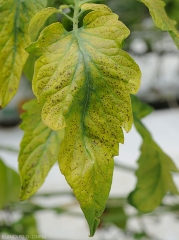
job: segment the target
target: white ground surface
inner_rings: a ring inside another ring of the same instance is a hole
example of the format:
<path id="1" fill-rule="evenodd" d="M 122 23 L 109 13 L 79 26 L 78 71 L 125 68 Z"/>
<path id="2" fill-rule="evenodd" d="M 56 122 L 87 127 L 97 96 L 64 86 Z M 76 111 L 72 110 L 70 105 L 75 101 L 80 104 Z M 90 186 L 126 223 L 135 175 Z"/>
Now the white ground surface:
<path id="1" fill-rule="evenodd" d="M 179 109 L 174 109 L 168 110 L 157 111 L 146 117 L 143 121 L 151 132 L 154 138 L 167 154 L 172 157 L 178 167 L 179 167 Z M 59 215 L 49 212 L 44 212 L 36 215 L 41 233 L 46 235 L 49 240 L 61 239 L 66 240 L 84 240 L 88 239 L 88 228 L 84 218 L 67 216 L 63 214 Z M 161 240 L 179 240 L 179 219 L 178 221 L 169 214 L 161 218 L 159 224 L 146 217 L 143 219 L 146 229 Z M 136 166 L 136 160 L 139 155 L 139 149 L 141 141 L 140 137 L 136 131 L 133 128 L 130 133 L 126 134 L 125 139 L 125 145 L 120 146 L 120 157 L 116 157 L 115 160 L 132 166 Z M 128 194 L 134 188 L 136 180 L 135 176 L 128 172 L 117 169 L 115 170 L 111 192 L 111 196 L 115 196 Z M 55 165 L 49 174 L 43 186 L 41 187 L 40 192 L 44 192 L 70 190 L 64 178 L 60 173 L 57 165 Z M 0 145 L 2 145 L 18 147 L 23 133 L 17 128 L 11 128 L 9 129 L 0 129 Z M 107 232 L 98 232 L 93 239 L 96 240 L 126 240 L 115 228 Z M 6 162 L 10 166 L 17 170 L 17 156 L 14 154 L 5 152 L 0 150 L 0 155 Z M 72 200 L 68 197 L 55 197 L 57 198 L 47 201 L 43 200 L 40 202 L 50 207 L 53 203 L 57 206 L 63 204 L 68 204 Z M 127 223 L 134 229 L 140 230 L 140 226 L 134 218 Z M 80 213 L 80 209 L 77 206 L 72 208 L 73 211 Z M 179 189 L 179 176 L 174 177 L 176 183 Z M 129 211 L 135 211 L 132 207 Z"/>

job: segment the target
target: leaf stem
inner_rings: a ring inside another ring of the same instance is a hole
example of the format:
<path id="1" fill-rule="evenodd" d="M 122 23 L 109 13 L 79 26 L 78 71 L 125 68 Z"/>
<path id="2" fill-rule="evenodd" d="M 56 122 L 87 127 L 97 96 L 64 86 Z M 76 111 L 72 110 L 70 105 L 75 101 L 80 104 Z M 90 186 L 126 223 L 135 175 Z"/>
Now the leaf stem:
<path id="1" fill-rule="evenodd" d="M 75 3 L 74 9 L 73 24 L 73 30 L 76 32 L 78 29 L 78 17 L 80 6 L 80 0 L 76 0 Z"/>
<path id="2" fill-rule="evenodd" d="M 73 22 L 73 19 L 70 17 L 65 13 L 61 10 L 59 12 L 68 19 L 72 22 Z"/>
<path id="3" fill-rule="evenodd" d="M 119 168 L 123 170 L 125 170 L 131 172 L 135 172 L 136 170 L 136 168 L 129 166 L 119 163 L 116 163 L 115 161 L 115 167 Z"/>
<path id="4" fill-rule="evenodd" d="M 80 16 L 86 11 L 88 10 L 83 10 L 80 12 L 79 13 L 77 17 L 79 19 Z"/>

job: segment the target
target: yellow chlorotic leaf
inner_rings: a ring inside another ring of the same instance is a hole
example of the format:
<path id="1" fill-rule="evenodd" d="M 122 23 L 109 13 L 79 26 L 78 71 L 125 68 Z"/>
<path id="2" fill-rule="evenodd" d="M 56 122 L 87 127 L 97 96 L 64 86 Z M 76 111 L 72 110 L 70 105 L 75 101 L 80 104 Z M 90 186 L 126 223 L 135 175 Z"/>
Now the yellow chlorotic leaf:
<path id="1" fill-rule="evenodd" d="M 149 10 L 154 22 L 157 27 L 165 31 L 168 31 L 170 34 L 173 40 L 178 48 L 179 50 L 179 34 L 175 26 L 176 24 L 176 22 L 170 19 L 167 15 L 164 8 L 165 7 L 165 3 L 161 0 L 139 0 L 142 2 L 147 6 Z"/>
<path id="2" fill-rule="evenodd" d="M 52 14 L 60 12 L 55 8 L 49 7 L 47 8 L 46 8 L 38 12 L 32 19 L 29 25 L 29 36 L 30 36 L 32 41 L 35 41 L 37 38 L 39 34 L 39 32 L 42 28 L 44 25 L 46 21 Z"/>
<path id="3" fill-rule="evenodd" d="M 111 9 L 105 5 L 103 4 L 86 3 L 82 5 L 81 8 L 83 10 L 92 10 L 96 11 L 105 12 L 112 13 Z"/>
<path id="4" fill-rule="evenodd" d="M 47 52 L 50 51 L 49 44 L 51 45 L 59 40 L 60 36 L 64 36 L 62 35 L 66 33 L 66 31 L 61 24 L 62 23 L 54 23 L 47 27 L 45 28 L 40 35 L 38 42 L 33 43 L 29 46 L 26 49 L 26 51 L 31 53 L 32 54 L 37 55 L 41 55 L 47 51 Z"/>
<path id="5" fill-rule="evenodd" d="M 21 142 L 21 147 L 19 157 L 19 169 L 21 180 L 21 188 L 20 197 L 21 201 L 28 199 L 32 195 L 38 190 L 43 183 L 49 171 L 54 164 L 58 160 L 58 156 L 60 144 L 64 134 L 62 130 L 57 132 L 53 131 L 44 125 L 41 119 L 41 114 L 42 104 L 38 104 L 37 100 L 33 100 L 23 105 L 26 112 L 22 114 L 23 123 L 21 124 L 21 128 L 25 131 L 24 136 Z"/>
<path id="6" fill-rule="evenodd" d="M 16 93 L 18 88 L 22 70 L 28 56 L 28 53 L 23 49 L 30 43 L 30 39 L 28 35 L 28 29 L 29 23 L 34 14 L 46 6 L 46 0 L 26 0 L 22 1 L 18 0 L 0 0 L 0 67 L 0 108 L 5 107 Z"/>
<path id="7" fill-rule="evenodd" d="M 119 21 L 117 15 L 107 11 L 100 11 L 96 10 L 87 14 L 83 22 L 83 27 L 76 31 L 66 32 L 62 25 L 58 23 L 45 28 L 38 40 L 27 48 L 27 52 L 40 52 L 42 56 L 36 61 L 33 82 L 33 86 L 34 92 L 40 101 L 45 101 L 42 112 L 42 116 L 44 123 L 52 129 L 57 130 L 66 127 L 65 132 L 65 136 L 60 148 L 59 161 L 61 171 L 65 176 L 69 184 L 73 189 L 87 220 L 90 227 L 90 234 L 92 237 L 99 223 L 99 217 L 103 212 L 110 189 L 112 179 L 113 165 L 113 156 L 118 155 L 118 144 L 123 142 L 123 134 L 122 127 L 129 132 L 133 121 L 132 116 L 130 98 L 129 93 L 135 93 L 139 89 L 141 74 L 139 68 L 132 58 L 125 52 L 121 49 L 123 40 L 129 35 L 129 30 Z M 59 39 L 53 42 L 53 37 L 55 29 L 59 33 Z"/>

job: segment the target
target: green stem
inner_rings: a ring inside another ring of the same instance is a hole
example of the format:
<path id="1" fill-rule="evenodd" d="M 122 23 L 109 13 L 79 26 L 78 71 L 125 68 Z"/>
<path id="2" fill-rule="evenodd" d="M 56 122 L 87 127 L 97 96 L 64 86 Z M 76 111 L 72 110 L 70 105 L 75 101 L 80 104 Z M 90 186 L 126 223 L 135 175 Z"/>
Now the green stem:
<path id="1" fill-rule="evenodd" d="M 65 13 L 61 10 L 60 12 L 59 10 L 60 13 L 72 22 L 73 22 L 73 19 L 70 17 Z"/>
<path id="2" fill-rule="evenodd" d="M 129 166 L 119 163 L 116 163 L 115 161 L 115 167 L 119 168 L 123 170 L 125 170 L 131 172 L 135 172 L 136 170 L 136 168 Z"/>
<path id="3" fill-rule="evenodd" d="M 83 10 L 80 12 L 79 13 L 77 17 L 79 19 L 80 16 L 86 11 L 88 10 Z"/>
<path id="4" fill-rule="evenodd" d="M 76 32 L 78 29 L 78 17 L 80 6 L 80 0 L 75 0 L 74 12 L 73 21 L 73 30 Z"/>

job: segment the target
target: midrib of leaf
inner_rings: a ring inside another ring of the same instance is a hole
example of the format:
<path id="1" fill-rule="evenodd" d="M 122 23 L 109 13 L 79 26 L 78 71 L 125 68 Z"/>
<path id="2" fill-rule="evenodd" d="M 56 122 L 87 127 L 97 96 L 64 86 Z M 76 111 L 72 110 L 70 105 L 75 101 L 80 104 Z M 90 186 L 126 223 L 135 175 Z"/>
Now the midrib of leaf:
<path id="1" fill-rule="evenodd" d="M 7 10 L 5 10 L 3 11 L 13 12 L 14 7 L 15 8 L 14 21 L 14 27 L 11 34 L 10 33 L 9 40 L 12 36 L 13 34 L 14 40 L 14 45 L 13 50 L 14 48 L 13 55 L 13 61 L 12 65 L 14 68 L 14 65 L 16 53 L 18 42 L 18 34 L 19 30 L 18 25 L 19 21 L 20 9 L 20 0 L 15 0 L 13 5 L 11 6 L 13 7 Z M 5 45 L 3 47 L 5 47 L 8 42 L 8 40 Z M 16 6 L 16 7 L 13 6 L 17 5 Z M 4 48 L 0 49 L 2 50 Z M 7 59 L 9 57 L 8 55 Z"/>
<path id="2" fill-rule="evenodd" d="M 81 38 L 78 33 L 78 31 L 75 31 L 74 34 L 77 41 L 79 50 L 83 58 L 84 68 L 85 66 L 85 82 L 86 88 L 84 92 L 83 91 L 84 97 L 84 101 L 83 99 L 84 104 L 82 109 L 81 128 L 82 128 L 84 133 L 82 137 L 82 140 L 84 144 L 85 149 L 91 160 L 92 159 L 95 157 L 92 157 L 86 146 L 86 143 L 84 139 L 84 135 L 88 136 L 85 133 L 85 126 L 84 126 L 86 114 L 90 101 L 90 94 L 91 90 L 90 83 L 90 72 L 88 69 L 88 63 L 87 63 L 85 55 L 87 55 L 87 49 L 85 52 L 85 47 L 84 49 L 83 45 L 82 41 L 84 41 L 93 48 L 97 50 L 95 51 L 100 51 L 100 53 L 106 56 L 105 54 L 98 49 L 94 48 L 94 47 L 86 38 L 81 40 Z M 93 65 L 98 70 L 100 69 L 96 66 L 100 64 L 98 63 L 97 65 L 93 60 L 90 55 L 88 55 L 88 58 L 91 60 L 89 61 L 94 63 Z M 95 92 L 95 96 L 99 101 L 102 109 L 103 109 L 103 105 L 96 91 Z M 103 78 L 103 79 L 110 89 L 112 89 L 110 85 L 106 82 L 105 78 Z M 103 111 L 104 120 L 107 117 L 104 115 L 108 114 Z M 119 96 L 115 96 L 112 91 L 111 95 L 112 94 L 114 98 Z M 102 74 L 98 71 L 100 73 L 101 78 L 102 78 Z M 112 61 L 114 60 L 108 56 Z M 94 163 L 94 161 L 91 162 Z M 80 28 L 79 30 L 81 30 Z M 107 37 L 106 39 L 108 39 Z M 86 32 L 85 33 L 86 35 Z M 122 66 L 121 67 L 122 69 Z"/>
<path id="3" fill-rule="evenodd" d="M 17 48 L 17 43 L 19 30 L 18 25 L 19 21 L 20 5 L 20 1 L 18 0 L 13 3 L 16 4 L 14 19 L 14 32 L 13 30 L 14 36 L 14 44 L 13 59 L 13 66 L 14 68 L 15 59 Z M 12 8 L 13 10 L 13 7 Z"/>
<path id="4" fill-rule="evenodd" d="M 14 40 L 13 52 L 12 57 L 12 70 L 10 76 L 10 77 L 14 74 L 15 76 L 14 71 L 15 61 L 17 48 L 18 42 L 18 27 L 20 8 L 20 4 L 19 0 L 16 0 L 12 6 L 12 8 L 7 12 L 13 12 L 13 9 L 16 4 L 15 10 L 14 21 L 14 27 L 11 34 L 10 35 L 8 40 L 5 44 L 1 50 L 2 51 L 3 49 L 8 43 L 12 36 L 13 34 Z M 8 81 L 8 86 L 8 88 L 11 83 L 8 79 L 4 81 Z M 8 55 L 4 63 L 8 60 L 9 56 L 10 55 Z M 7 91 L 6 94 L 7 96 Z"/>
<path id="5" fill-rule="evenodd" d="M 105 55 L 107 54 L 105 54 L 101 51 L 100 50 L 95 48 L 87 39 L 88 38 L 85 38 L 85 42 L 97 51 L 101 53 L 100 54 L 107 56 Z M 91 58 L 89 54 L 88 56 L 90 59 L 90 61 L 94 63 L 93 66 L 96 67 L 99 71 L 99 67 L 98 69 L 97 66 L 98 65 L 104 66 L 104 62 L 103 64 L 99 64 L 98 62 L 98 64 L 94 62 L 92 58 Z M 95 35 L 94 33 L 94 35 L 87 32 L 85 32 L 85 35 L 97 36 L 99 39 L 99 35 Z M 112 56 L 116 56 L 117 54 L 113 55 L 111 55 L 109 56 L 108 54 L 108 59 L 109 57 L 111 61 L 115 61 L 110 57 Z M 103 79 L 108 86 L 108 87 L 112 89 L 112 88 L 106 81 L 104 77 Z M 105 39 L 110 40 L 112 39 L 106 38 L 101 38 L 101 41 Z M 119 97 L 117 96 L 118 95 L 114 96 L 113 92 L 112 95 L 115 97 Z M 122 64 L 121 66 L 120 66 L 122 70 L 123 68 Z M 126 82 L 128 81 L 125 81 L 123 78 L 123 82 Z M 102 78 L 102 76 L 100 72 L 100 70 L 99 72 L 101 76 Z M 117 69 L 113 68 L 114 71 Z M 126 65 L 125 68 L 127 68 Z M 123 72 L 125 72 L 124 69 Z M 97 28 L 96 26 L 95 28 Z"/>
<path id="6" fill-rule="evenodd" d="M 97 185 L 95 183 L 95 178 L 94 173 L 95 171 L 94 166 L 95 162 L 94 157 L 92 157 L 87 147 L 86 140 L 85 142 L 84 136 L 87 136 L 85 132 L 86 132 L 85 125 L 85 120 L 86 114 L 90 101 L 90 94 L 91 90 L 90 85 L 90 71 L 88 70 L 88 66 L 87 61 L 85 56 L 87 52 L 84 48 L 79 36 L 77 32 L 75 32 L 75 38 L 77 41 L 78 46 L 80 54 L 82 55 L 84 65 L 85 77 L 85 82 L 86 87 L 84 92 L 83 90 L 84 97 L 83 101 L 84 103 L 82 108 L 82 112 L 81 123 L 80 123 L 82 131 L 81 134 L 82 132 L 81 138 L 82 142 L 84 145 L 86 153 L 89 157 L 91 161 L 91 164 L 93 169 L 91 179 L 93 179 L 93 185 Z M 97 201 L 95 200 L 94 187 L 93 189 L 93 193 L 92 193 L 94 197 L 93 200 L 95 206 L 95 204 L 99 205 Z M 85 160 L 83 163 L 83 166 L 85 166 Z M 82 184 L 81 186 L 81 190 L 83 188 Z M 84 168 L 85 167 L 81 168 L 84 169 Z M 99 171 L 101 170 L 99 169 L 98 169 Z M 88 56 L 90 59 L 89 55 Z M 82 173 L 81 174 L 82 176 Z"/>
<path id="7" fill-rule="evenodd" d="M 98 64 L 94 62 L 92 58 L 89 56 L 89 57 L 91 61 L 91 62 L 95 63 L 93 65 L 98 71 L 100 75 L 103 80 L 103 82 L 104 80 L 106 84 L 111 90 L 112 88 L 107 82 L 105 79 L 106 78 L 102 78 L 102 74 L 100 73 L 100 69 L 96 66 L 101 64 L 98 63 Z M 111 95 L 115 97 L 119 97 L 117 95 L 116 93 L 116 96 L 115 96 L 113 92 L 111 92 Z M 93 48 L 95 47 L 91 45 L 88 41 L 85 41 L 89 43 L 89 45 L 93 47 Z M 101 103 L 101 99 L 98 97 L 99 102 Z M 105 54 L 100 51 L 101 54 L 105 55 Z M 104 66 L 102 63 L 101 66 Z M 98 96 L 97 92 L 96 95 L 97 96 Z M 103 107 L 102 103 L 101 106 Z M 105 114 L 104 115 L 105 117 Z"/>
<path id="8" fill-rule="evenodd" d="M 89 104 L 90 98 L 89 99 L 90 89 L 90 77 L 89 79 L 90 73 L 88 70 L 85 56 L 84 51 L 85 53 L 82 43 L 81 45 L 80 37 L 78 34 L 79 29 L 78 28 L 78 23 L 77 16 L 79 12 L 79 0 L 76 0 L 76 3 L 74 11 L 74 16 L 73 29 L 75 37 L 76 38 L 80 53 L 81 53 L 83 59 L 84 65 L 85 79 L 86 85 L 87 85 L 85 90 L 83 93 L 85 97 L 84 98 L 84 108 L 82 108 L 82 112 L 83 110 L 81 121 L 82 133 L 84 132 L 85 134 L 85 125 L 84 125 L 86 113 Z M 91 160 L 92 158 L 92 157 L 90 153 L 87 148 L 84 138 L 84 136 L 82 136 L 83 144 L 84 142 L 85 149 L 87 153 L 90 157 Z M 89 72 L 89 75 L 88 74 Z"/>
<path id="9" fill-rule="evenodd" d="M 79 49 L 83 59 L 85 70 L 84 69 L 85 73 L 86 88 L 83 94 L 84 94 L 84 108 L 82 108 L 83 113 L 82 114 L 81 122 L 82 132 L 86 133 L 85 132 L 85 128 L 84 124 L 85 120 L 86 112 L 89 105 L 90 99 L 89 94 L 90 96 L 90 71 L 88 71 L 86 59 L 84 53 L 85 52 L 82 44 L 81 43 L 80 38 L 76 33 L 76 37 Z M 92 159 L 92 157 L 86 146 L 86 145 L 83 135 L 82 137 L 87 154 L 91 157 L 89 158 Z"/>
<path id="10" fill-rule="evenodd" d="M 98 69 L 98 65 L 104 66 L 105 68 L 104 64 L 95 63 L 89 54 L 88 56 L 90 60 L 90 62 L 94 63 L 93 64 L 93 68 L 94 66 L 98 71 L 99 75 L 100 73 L 101 78 L 100 80 L 102 79 L 108 87 L 108 88 L 112 90 L 112 88 L 108 83 L 104 77 L 102 75 L 99 68 Z M 84 41 L 94 49 L 99 52 L 103 55 L 106 56 L 106 54 L 105 54 L 101 51 L 100 50 L 95 48 L 87 39 L 86 37 L 85 39 L 82 40 Z M 97 92 L 95 92 L 95 96 L 98 100 L 100 102 L 102 110 L 104 108 L 100 98 L 99 97 Z M 114 98 L 114 102 L 116 105 L 115 101 L 116 96 L 118 99 L 118 95 L 112 91 L 111 90 L 111 94 Z M 116 53 L 115 55 L 111 55 L 109 56 L 108 54 L 108 58 L 110 58 L 110 60 L 114 62 L 114 60 L 110 57 L 112 56 L 116 56 Z M 104 109 L 103 112 L 104 119 L 107 117 L 105 116 L 109 114 L 107 113 L 105 113 Z M 122 65 L 121 64 L 121 69 L 122 69 L 124 73 L 125 72 Z M 83 52 L 84 51 L 85 52 L 85 50 L 84 50 L 83 49 L 82 53 L 83 54 Z M 123 78 L 123 82 L 127 82 L 124 80 Z M 114 71 L 117 69 L 113 68 Z M 84 33 L 88 35 L 88 33 Z M 84 54 L 83 56 L 85 60 Z M 106 39 L 108 39 L 107 37 Z M 125 67 L 126 69 L 126 66 Z M 88 77 L 88 74 L 87 75 Z M 108 77 L 109 79 L 109 76 Z M 89 88 L 90 90 L 90 87 Z"/>

